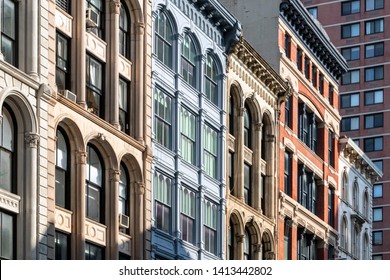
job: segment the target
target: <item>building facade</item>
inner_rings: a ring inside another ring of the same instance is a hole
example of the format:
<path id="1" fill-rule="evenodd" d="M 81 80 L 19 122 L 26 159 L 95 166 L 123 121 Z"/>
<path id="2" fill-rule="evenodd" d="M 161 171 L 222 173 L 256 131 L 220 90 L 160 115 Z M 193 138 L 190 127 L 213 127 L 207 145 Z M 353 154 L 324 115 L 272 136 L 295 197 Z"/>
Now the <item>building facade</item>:
<path id="1" fill-rule="evenodd" d="M 337 201 L 335 195 L 329 202 L 328 193 L 338 193 L 338 145 L 340 116 L 338 112 L 338 79 L 347 68 L 346 62 L 331 43 L 319 24 L 313 19 L 299 1 L 247 1 L 239 4 L 235 1 L 223 0 L 222 3 L 243 23 L 243 35 L 253 47 L 265 57 L 273 68 L 290 84 L 293 94 L 283 103 L 279 125 L 280 133 L 278 144 L 279 165 L 274 175 L 278 180 L 279 191 L 278 196 L 278 235 L 277 239 L 278 259 L 323 259 L 334 258 L 334 250 L 337 246 Z M 267 34 L 266 41 L 261 34 Z"/>
<path id="2" fill-rule="evenodd" d="M 4 0 L 1 4 L 2 23 L 7 24 L 2 29 L 2 44 L 3 56 L 0 62 L 3 78 L 1 83 L 2 133 L 2 160 L 1 167 L 4 180 L 1 186 L 1 221 L 2 225 L 1 258 L 10 259 L 144 259 L 150 256 L 150 206 L 151 134 L 151 80 L 151 46 L 147 38 L 151 37 L 151 4 L 147 1 L 65 1 L 18 1 Z"/>
<path id="3" fill-rule="evenodd" d="M 372 237 L 372 188 L 374 184 L 383 173 L 377 167 L 351 139 L 345 137 L 340 139 L 339 176 L 339 183 L 340 189 L 338 197 L 338 209 L 339 247 L 337 257 L 339 259 L 355 260 L 357 259 L 370 260 L 372 255 L 372 245 L 374 240 L 381 240 L 383 236 L 376 234 Z"/>
<path id="4" fill-rule="evenodd" d="M 153 188 L 152 259 L 223 259 L 225 252 L 225 210 L 226 206 L 225 191 L 226 103 L 226 59 L 230 44 L 239 38 L 240 25 L 234 17 L 216 1 L 179 1 L 175 0 L 165 1 L 153 1 L 153 70 L 152 75 L 153 101 L 153 151 L 154 157 L 152 174 Z"/>
<path id="5" fill-rule="evenodd" d="M 326 0 L 314 0 L 312 1 L 302 1 L 308 9 L 322 24 L 333 42 L 348 62 L 350 69 L 348 73 L 342 77 L 340 92 L 340 113 L 343 117 L 341 124 L 341 130 L 354 140 L 357 144 L 384 173 L 382 178 L 373 187 L 373 204 L 374 210 L 373 227 L 374 235 L 383 235 L 383 239 L 374 240 L 373 253 L 373 259 L 390 259 L 390 245 L 389 241 L 390 209 L 389 204 L 390 198 L 389 183 L 390 175 L 385 172 L 389 159 L 389 151 L 386 147 L 390 125 L 387 120 L 388 109 L 390 105 L 387 99 L 389 94 L 389 59 L 390 55 L 389 40 L 390 36 L 389 23 L 390 6 L 383 0 L 328 1 Z"/>
<path id="6" fill-rule="evenodd" d="M 288 85 L 249 44 L 245 39 L 241 38 L 239 42 L 233 45 L 228 58 L 227 83 L 228 97 L 227 101 L 228 115 L 227 143 L 226 204 L 227 208 L 226 213 L 226 260 L 247 260 L 264 259 L 271 260 L 277 258 L 277 215 L 278 182 L 275 176 L 278 156 L 278 137 L 279 133 L 278 122 L 280 107 L 280 100 L 284 100 L 285 96 L 290 93 Z"/>

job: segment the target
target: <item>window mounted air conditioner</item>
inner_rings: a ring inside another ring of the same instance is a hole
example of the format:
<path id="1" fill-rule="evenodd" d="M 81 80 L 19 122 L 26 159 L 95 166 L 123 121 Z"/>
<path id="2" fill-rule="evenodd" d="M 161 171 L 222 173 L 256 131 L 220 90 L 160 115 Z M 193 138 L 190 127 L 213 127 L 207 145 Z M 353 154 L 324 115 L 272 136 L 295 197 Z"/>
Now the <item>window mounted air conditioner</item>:
<path id="1" fill-rule="evenodd" d="M 77 98 L 77 96 L 75 94 L 68 90 L 59 90 L 59 92 L 61 95 L 74 102 L 76 102 Z"/>
<path id="2" fill-rule="evenodd" d="M 90 8 L 87 8 L 86 11 L 86 26 L 89 28 L 94 28 L 98 27 L 99 19 L 99 14 L 94 10 Z"/>
<path id="3" fill-rule="evenodd" d="M 122 228 L 129 228 L 129 217 L 123 214 L 119 214 L 119 226 Z"/>

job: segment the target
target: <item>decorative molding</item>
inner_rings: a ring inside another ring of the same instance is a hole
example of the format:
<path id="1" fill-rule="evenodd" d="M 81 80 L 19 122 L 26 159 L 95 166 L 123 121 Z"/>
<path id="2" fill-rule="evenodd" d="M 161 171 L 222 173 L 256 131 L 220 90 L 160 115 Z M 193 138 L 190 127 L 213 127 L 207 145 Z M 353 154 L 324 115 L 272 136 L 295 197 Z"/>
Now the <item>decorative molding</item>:
<path id="1" fill-rule="evenodd" d="M 105 63 L 106 62 L 107 52 L 107 43 L 102 40 L 94 34 L 90 32 L 86 32 L 85 34 L 86 46 L 87 50 L 90 52 L 103 62 Z"/>
<path id="2" fill-rule="evenodd" d="M 8 192 L 2 189 L 0 189 L 0 208 L 11 212 L 17 214 L 21 213 L 20 212 L 20 203 L 21 197 L 15 194 L 11 193 Z"/>
<path id="3" fill-rule="evenodd" d="M 39 143 L 40 137 L 38 134 L 32 133 L 26 133 L 25 136 L 25 141 L 27 145 L 31 148 L 37 148 Z"/>
<path id="4" fill-rule="evenodd" d="M 132 67 L 132 62 L 128 60 L 121 55 L 119 53 L 119 74 L 121 75 L 130 81 L 131 81 Z"/>
<path id="5" fill-rule="evenodd" d="M 119 234 L 119 238 L 118 242 L 119 242 L 118 246 L 119 252 L 123 253 L 127 255 L 131 256 L 132 246 L 132 239 L 131 237 L 120 232 Z"/>
<path id="6" fill-rule="evenodd" d="M 72 231 L 72 212 L 67 210 L 56 207 L 55 210 L 54 214 L 55 216 L 55 226 L 56 228 L 66 232 L 69 233 L 73 232 Z"/>
<path id="7" fill-rule="evenodd" d="M 72 24 L 73 18 L 65 12 L 60 8 L 56 6 L 55 17 L 55 24 L 57 29 L 58 29 L 70 38 L 72 38 Z"/>
<path id="8" fill-rule="evenodd" d="M 95 222 L 88 219 L 86 219 L 85 224 L 85 238 L 93 242 L 101 245 L 106 246 L 107 239 L 106 226 Z"/>

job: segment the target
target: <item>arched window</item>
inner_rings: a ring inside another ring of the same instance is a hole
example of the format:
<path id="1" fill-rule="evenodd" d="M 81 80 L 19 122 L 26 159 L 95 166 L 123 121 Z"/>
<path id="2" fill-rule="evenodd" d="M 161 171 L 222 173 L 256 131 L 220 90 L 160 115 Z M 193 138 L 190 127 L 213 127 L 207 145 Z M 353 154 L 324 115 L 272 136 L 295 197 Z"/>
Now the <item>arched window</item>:
<path id="1" fill-rule="evenodd" d="M 69 144 L 68 140 L 64 131 L 61 127 L 58 127 L 56 135 L 57 139 L 56 144 L 56 155 L 55 178 L 55 201 L 56 205 L 66 209 L 70 209 L 70 186 L 69 182 L 70 178 L 69 172 L 70 166 L 69 162 L 70 158 L 69 153 Z"/>
<path id="2" fill-rule="evenodd" d="M 118 213 L 124 217 L 125 219 L 129 219 L 130 213 L 130 202 L 129 177 L 128 172 L 124 164 L 122 163 L 121 162 L 120 169 L 119 191 L 118 194 Z M 120 228 L 121 232 L 129 234 L 129 227 L 124 224 L 126 223 L 121 223 Z"/>
<path id="3" fill-rule="evenodd" d="M 252 244 L 251 235 L 247 227 L 245 230 L 244 251 L 244 260 L 251 260 L 252 258 L 252 251 L 251 253 Z"/>
<path id="4" fill-rule="evenodd" d="M 185 34 L 183 40 L 182 44 L 181 63 L 181 74 L 186 82 L 195 87 L 196 73 L 196 65 L 195 56 L 196 58 L 195 46 L 191 38 L 188 34 Z"/>
<path id="5" fill-rule="evenodd" d="M 18 16 L 17 9 L 17 5 L 16 1 L 12 0 L 1 0 L 1 51 L 4 57 L 5 61 L 15 66 L 17 65 L 17 14 Z"/>
<path id="6" fill-rule="evenodd" d="M 16 178 L 15 173 L 15 158 L 16 154 L 15 143 L 15 130 L 16 132 L 14 119 L 10 112 L 3 106 L 3 118 L 0 127 L 0 189 L 4 190 L 8 192 L 15 192 L 15 182 Z"/>
<path id="7" fill-rule="evenodd" d="M 85 192 L 86 198 L 86 216 L 91 219 L 95 221 L 100 223 L 104 223 L 104 173 L 103 175 L 104 169 L 103 162 L 100 155 L 97 150 L 96 147 L 91 144 L 88 144 L 87 149 L 87 157 L 85 177 L 86 177 L 86 188 Z"/>
<path id="8" fill-rule="evenodd" d="M 218 97 L 217 76 L 217 69 L 216 64 L 213 58 L 210 54 L 207 54 L 204 70 L 205 80 L 204 80 L 206 97 L 215 104 L 217 105 L 218 103 Z"/>
<path id="9" fill-rule="evenodd" d="M 362 258 L 364 260 L 369 260 L 369 238 L 367 233 L 364 234 L 363 244 L 362 251 L 363 249 L 362 255 L 363 253 Z"/>
<path id="10" fill-rule="evenodd" d="M 235 107 L 234 99 L 232 95 L 231 94 L 229 98 L 228 111 L 228 117 L 229 133 L 232 135 L 234 135 L 234 105 Z M 231 90 L 232 92 L 232 87 Z"/>
<path id="11" fill-rule="evenodd" d="M 359 232 L 358 225 L 355 224 L 354 229 L 353 227 L 352 240 L 352 254 L 357 258 L 359 258 Z"/>
<path id="12" fill-rule="evenodd" d="M 171 194 L 172 180 L 162 174 L 155 172 L 154 177 L 153 183 L 154 187 L 153 192 L 154 190 L 155 208 L 155 226 L 159 229 L 168 233 L 170 233 L 171 227 Z"/>
<path id="13" fill-rule="evenodd" d="M 344 216 L 342 220 L 341 237 L 341 246 L 344 250 L 348 250 L 348 238 L 347 234 L 348 232 L 348 228 L 347 221 L 345 217 Z"/>
<path id="14" fill-rule="evenodd" d="M 348 178 L 346 172 L 344 172 L 343 176 L 342 189 L 342 193 L 344 201 L 348 202 Z"/>
<path id="15" fill-rule="evenodd" d="M 155 50 L 154 52 L 159 60 L 172 69 L 172 27 L 166 15 L 162 12 L 158 10 L 158 14 L 155 20 L 155 27 L 154 25 L 155 33 Z"/>
<path id="16" fill-rule="evenodd" d="M 235 252 L 234 248 L 235 246 L 234 242 L 235 236 L 235 231 L 233 221 L 230 219 L 228 231 L 228 252 L 227 250 L 228 258 L 226 259 L 230 260 L 234 260 L 235 258 Z"/>
<path id="17" fill-rule="evenodd" d="M 123 56 L 129 59 L 130 53 L 130 31 L 129 29 L 130 17 L 126 6 L 122 1 L 121 4 L 119 19 L 119 53 Z"/>
<path id="18" fill-rule="evenodd" d="M 368 192 L 366 191 L 364 192 L 363 209 L 363 214 L 367 219 L 369 216 L 369 203 Z"/>
<path id="19" fill-rule="evenodd" d="M 90 31 L 92 32 L 100 38 L 104 40 L 104 20 L 105 22 L 104 15 L 104 5 L 103 0 L 86 0 L 86 8 L 89 9 L 93 10 L 97 15 L 98 13 L 98 18 L 97 27 L 92 27 Z M 87 27 L 88 25 L 89 24 L 87 20 Z"/>
<path id="20" fill-rule="evenodd" d="M 353 206 L 356 211 L 360 210 L 359 209 L 359 196 L 358 198 L 359 187 L 357 182 L 354 182 L 353 193 Z"/>
<path id="21" fill-rule="evenodd" d="M 244 112 L 244 145 L 249 148 L 251 149 L 252 147 L 252 131 L 251 126 L 252 128 L 251 113 L 249 108 L 246 104 Z"/>

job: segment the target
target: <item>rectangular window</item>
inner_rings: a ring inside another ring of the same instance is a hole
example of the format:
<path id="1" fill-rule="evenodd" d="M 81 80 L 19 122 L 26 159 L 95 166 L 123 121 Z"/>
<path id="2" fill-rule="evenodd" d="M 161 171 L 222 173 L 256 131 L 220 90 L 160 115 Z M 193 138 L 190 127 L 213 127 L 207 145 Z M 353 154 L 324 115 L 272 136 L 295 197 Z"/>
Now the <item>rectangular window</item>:
<path id="1" fill-rule="evenodd" d="M 378 222 L 383 221 L 383 211 L 382 207 L 377 207 L 379 208 L 373 208 L 373 222 Z"/>
<path id="2" fill-rule="evenodd" d="M 180 223 L 181 235 L 183 240 L 193 244 L 195 243 L 195 221 L 196 197 L 195 193 L 183 187 L 180 191 L 180 212 L 181 210 L 180 219 Z"/>
<path id="3" fill-rule="evenodd" d="M 345 131 L 358 130 L 359 128 L 359 116 L 355 116 L 357 117 L 348 117 L 342 118 L 341 123 L 341 131 Z"/>
<path id="4" fill-rule="evenodd" d="M 359 60 L 360 58 L 360 47 L 358 46 L 356 47 L 345 48 L 341 49 L 341 52 L 344 57 L 347 61 Z"/>
<path id="5" fill-rule="evenodd" d="M 103 81 L 104 77 L 103 68 L 103 64 L 98 61 L 88 54 L 86 57 L 86 97 L 87 101 L 88 111 L 102 118 L 104 116 L 103 107 L 102 105 L 104 101 L 104 90 Z"/>
<path id="6" fill-rule="evenodd" d="M 297 67 L 299 71 L 302 71 L 303 54 L 302 50 L 303 49 L 297 48 Z"/>
<path id="7" fill-rule="evenodd" d="M 14 245 L 15 240 L 14 231 L 14 225 L 15 221 L 13 216 L 3 212 L 0 212 L 0 226 L 1 224 L 0 231 L 0 259 L 8 259 L 10 260 L 15 258 L 14 254 L 15 254 L 14 250 L 15 244 Z"/>
<path id="8" fill-rule="evenodd" d="M 69 260 L 70 258 L 70 240 L 69 235 L 58 231 L 55 231 L 55 259 L 58 260 Z"/>
<path id="9" fill-rule="evenodd" d="M 285 36 L 285 53 L 286 57 L 291 58 L 291 37 L 290 35 L 286 33 Z"/>
<path id="10" fill-rule="evenodd" d="M 298 202 L 304 207 L 313 213 L 316 214 L 317 196 L 317 190 L 316 183 L 313 172 L 309 172 L 304 169 L 304 165 L 299 165 L 298 167 L 299 171 L 298 178 Z"/>
<path id="11" fill-rule="evenodd" d="M 383 260 L 383 255 L 381 254 L 379 255 L 374 255 L 372 256 L 372 260 Z"/>
<path id="12" fill-rule="evenodd" d="M 85 246 L 85 260 L 103 260 L 104 258 L 104 248 L 101 247 L 90 243 L 86 241 Z"/>
<path id="13" fill-rule="evenodd" d="M 334 89 L 333 85 L 329 85 L 328 96 L 329 101 L 330 105 L 333 105 L 334 95 Z"/>
<path id="14" fill-rule="evenodd" d="M 217 240 L 217 206 L 209 201 L 205 200 L 203 204 L 203 209 L 204 231 L 204 246 L 205 250 L 213 254 L 216 254 Z"/>
<path id="15" fill-rule="evenodd" d="M 356 37 L 360 35 L 360 23 L 353 23 L 355 24 L 342 25 L 341 28 L 341 38 L 344 39 L 354 37 Z"/>
<path id="16" fill-rule="evenodd" d="M 229 188 L 230 192 L 232 192 L 234 187 L 234 153 L 229 151 L 228 156 L 228 178 Z"/>
<path id="17" fill-rule="evenodd" d="M 291 128 L 292 127 L 291 120 L 291 110 L 292 100 L 292 96 L 289 96 L 286 100 L 284 106 L 285 104 L 285 124 L 289 127 Z"/>
<path id="18" fill-rule="evenodd" d="M 120 78 L 119 81 L 119 121 L 120 129 L 124 132 L 128 133 L 130 129 L 129 122 L 130 124 L 129 105 L 129 101 L 128 103 L 129 97 L 129 83 L 126 81 Z"/>
<path id="19" fill-rule="evenodd" d="M 364 139 L 364 151 L 367 152 L 379 151 L 383 150 L 383 137 L 371 137 L 373 138 L 368 138 Z"/>
<path id="20" fill-rule="evenodd" d="M 321 72 L 319 75 L 319 91 L 321 95 L 324 95 L 324 76 Z"/>
<path id="21" fill-rule="evenodd" d="M 384 55 L 384 43 L 382 42 L 373 44 L 365 45 L 365 58 L 368 58 L 382 56 Z"/>
<path id="22" fill-rule="evenodd" d="M 181 154 L 184 160 L 192 164 L 195 164 L 195 152 L 196 144 L 195 146 L 196 124 L 196 119 L 194 115 L 187 110 L 181 106 L 180 112 L 180 116 L 181 138 Z"/>
<path id="23" fill-rule="evenodd" d="M 373 245 L 382 245 L 383 243 L 383 232 L 381 231 L 373 231 Z"/>
<path id="24" fill-rule="evenodd" d="M 384 102 L 384 94 L 383 90 L 377 90 L 373 91 L 369 91 L 365 92 L 365 96 L 364 97 L 365 101 L 365 105 L 367 105 L 380 104 Z"/>
<path id="25" fill-rule="evenodd" d="M 1 44 L 1 52 L 3 55 L 5 61 L 17 67 L 17 37 L 18 39 L 17 24 L 18 17 L 17 10 L 17 5 L 18 5 L 17 1 L 11 0 L 2 0 L 1 5 L 2 9 L 1 10 L 1 36 L 0 40 Z"/>
<path id="26" fill-rule="evenodd" d="M 384 19 L 375 19 L 377 20 L 366 21 L 365 24 L 365 34 L 367 35 L 384 32 Z"/>
<path id="27" fill-rule="evenodd" d="M 328 224 L 333 227 L 334 227 L 334 193 L 334 189 L 330 188 L 328 188 Z"/>
<path id="28" fill-rule="evenodd" d="M 56 0 L 56 5 L 64 11 L 69 14 L 70 14 L 70 0 Z"/>
<path id="29" fill-rule="evenodd" d="M 365 115 L 365 127 L 366 129 L 373 128 L 383 127 L 383 113 L 376 113 L 378 114 Z"/>
<path id="30" fill-rule="evenodd" d="M 69 47 L 69 39 L 57 32 L 56 37 L 56 83 L 59 90 L 70 89 L 70 73 L 69 60 L 70 62 L 69 52 L 70 48 Z"/>
<path id="31" fill-rule="evenodd" d="M 285 151 L 284 156 L 284 191 L 287 195 L 291 196 L 292 194 L 292 156 L 291 152 L 287 151 Z"/>
<path id="32" fill-rule="evenodd" d="M 309 58 L 305 56 L 304 62 L 305 64 L 305 77 L 308 79 L 310 79 L 310 60 Z"/>
<path id="33" fill-rule="evenodd" d="M 359 103 L 360 94 L 358 93 L 352 93 L 350 94 L 346 94 L 340 95 L 340 98 L 341 108 L 343 108 L 358 107 L 360 102 Z"/>
<path id="34" fill-rule="evenodd" d="M 317 148 L 318 138 L 317 140 L 318 131 L 317 127 L 318 127 L 315 114 L 308 111 L 307 110 L 306 104 L 302 103 L 300 105 L 299 103 L 298 119 L 299 139 L 307 145 L 313 152 L 317 153 Z"/>
<path id="35" fill-rule="evenodd" d="M 376 165 L 379 170 L 383 172 L 383 160 L 373 160 L 372 162 Z"/>
<path id="36" fill-rule="evenodd" d="M 366 5 L 365 10 L 368 11 L 380 9 L 383 9 L 384 7 L 384 0 L 366 0 Z"/>
<path id="37" fill-rule="evenodd" d="M 382 66 L 375 66 L 377 67 L 373 67 L 367 68 L 365 70 L 365 80 L 366 82 L 378 80 L 383 80 L 384 78 L 384 67 Z"/>
<path id="38" fill-rule="evenodd" d="M 345 85 L 357 83 L 361 82 L 360 81 L 360 70 L 352 70 L 350 71 L 349 71 L 342 76 L 342 84 Z"/>
<path id="39" fill-rule="evenodd" d="M 218 148 L 217 150 L 218 138 L 218 133 L 207 125 L 205 125 L 204 128 L 204 166 L 206 174 L 214 178 L 217 178 L 217 156 Z"/>
<path id="40" fill-rule="evenodd" d="M 251 188 L 251 168 L 249 165 L 245 164 L 244 165 L 244 201 L 246 204 L 251 206 L 252 205 L 251 192 L 252 191 Z"/>
<path id="41" fill-rule="evenodd" d="M 154 107 L 155 119 L 154 132 L 156 141 L 160 144 L 169 149 L 171 148 L 171 142 L 172 134 L 171 136 L 172 116 L 172 98 L 170 97 L 162 91 L 156 88 L 154 94 Z"/>
<path id="42" fill-rule="evenodd" d="M 170 233 L 171 223 L 171 196 L 172 180 L 169 178 L 158 172 L 155 172 L 153 180 L 153 188 L 155 204 L 155 224 L 156 228 L 168 233 Z"/>
<path id="43" fill-rule="evenodd" d="M 329 131 L 328 136 L 328 161 L 329 165 L 334 167 L 335 166 L 334 157 L 334 135 L 332 131 Z"/>
<path id="44" fill-rule="evenodd" d="M 312 83 L 315 88 L 317 88 L 318 84 L 317 69 L 317 67 L 313 65 L 312 68 Z"/>
<path id="45" fill-rule="evenodd" d="M 373 198 L 382 198 L 383 196 L 383 184 L 374 184 L 373 187 Z"/>
<path id="46" fill-rule="evenodd" d="M 356 0 L 352 1 L 342 2 L 342 15 L 348 15 L 358 13 L 360 13 L 360 0 Z"/>

